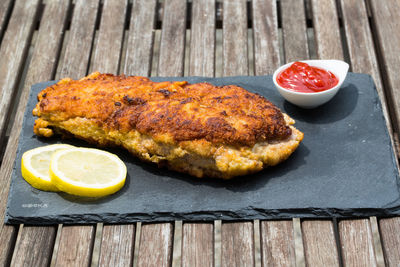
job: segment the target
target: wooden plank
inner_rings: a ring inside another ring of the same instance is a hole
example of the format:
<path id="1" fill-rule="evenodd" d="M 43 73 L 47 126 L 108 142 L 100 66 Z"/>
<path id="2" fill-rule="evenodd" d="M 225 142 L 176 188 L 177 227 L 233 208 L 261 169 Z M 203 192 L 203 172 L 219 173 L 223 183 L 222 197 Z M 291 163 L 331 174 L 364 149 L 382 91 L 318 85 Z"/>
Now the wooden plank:
<path id="1" fill-rule="evenodd" d="M 63 60 L 63 64 L 60 69 L 57 77 L 61 78 L 68 77 L 75 79 L 81 78 L 87 74 L 88 67 L 91 51 L 95 29 L 95 25 L 99 7 L 100 0 L 76 0 L 75 6 L 70 28 L 68 39 L 66 43 L 66 48 Z"/>
<path id="2" fill-rule="evenodd" d="M 47 226 L 43 227 L 33 226 L 24 226 L 22 229 L 24 230 L 22 234 L 19 234 L 18 241 L 18 246 L 16 246 L 11 263 L 11 266 L 47 266 L 49 265 L 52 253 L 52 249 L 56 232 L 56 228 Z"/>
<path id="3" fill-rule="evenodd" d="M 9 109 L 11 105 L 19 79 L 29 48 L 31 38 L 34 28 L 34 24 L 40 3 L 40 0 L 26 1 L 18 0 L 15 4 L 8 26 L 7 31 L 5 32 L 0 51 L 0 135 L 0 144 L 2 144 L 6 129 L 8 118 Z"/>
<path id="4" fill-rule="evenodd" d="M 0 41 L 3 34 L 4 30 L 5 32 L 7 22 L 7 18 L 12 9 L 13 1 L 9 0 L 2 0 L 4 1 L 0 1 Z"/>
<path id="5" fill-rule="evenodd" d="M 182 266 L 213 266 L 214 262 L 213 254 L 214 252 L 213 223 L 185 223 L 183 226 Z"/>
<path id="6" fill-rule="evenodd" d="M 267 1 L 259 0 L 252 1 L 253 25 L 254 51 L 255 71 L 255 75 L 263 75 L 272 74 L 279 66 L 281 62 L 279 48 L 278 28 L 277 13 L 276 1 L 271 0 Z"/>
<path id="7" fill-rule="evenodd" d="M 55 266 L 87 266 L 90 264 L 91 256 L 91 250 L 92 242 L 94 231 L 93 226 L 63 226 L 61 230 L 61 235 L 58 250 L 56 257 Z"/>
<path id="8" fill-rule="evenodd" d="M 291 62 L 295 61 L 309 58 L 309 51 L 307 39 L 307 35 L 306 18 L 305 11 L 304 0 L 282 0 L 281 3 L 282 28 L 283 34 L 283 39 L 285 59 L 286 62 Z"/>
<path id="9" fill-rule="evenodd" d="M 223 76 L 244 75 L 248 75 L 248 61 L 247 38 L 247 0 L 225 0 L 223 3 Z"/>
<path id="10" fill-rule="evenodd" d="M 66 48 L 62 66 L 59 72 L 59 77 L 63 77 L 80 78 L 86 75 L 88 68 L 89 61 L 94 34 L 95 26 L 99 5 L 99 0 L 94 0 L 86 1 L 80 0 L 76 0 L 75 7 L 70 27 L 69 37 L 66 43 Z M 91 259 L 94 231 L 94 226 L 62 226 L 58 250 L 57 254 L 53 256 L 55 259 L 55 266 L 78 265 L 88 265 Z"/>
<path id="11" fill-rule="evenodd" d="M 101 245 L 101 249 L 99 262 L 99 266 L 128 266 L 132 263 L 135 232 L 135 226 L 131 224 L 127 225 L 104 225 Z"/>
<path id="12" fill-rule="evenodd" d="M 347 220 L 339 222 L 339 229 L 341 244 L 343 263 L 346 266 L 377 266 L 376 261 L 373 245 L 373 241 L 371 229 L 368 219 L 361 219 L 359 220 Z"/>
<path id="13" fill-rule="evenodd" d="M 296 259 L 295 256 L 294 238 L 293 225 L 292 221 L 288 220 L 289 221 L 280 220 L 282 221 L 265 221 L 261 222 L 261 226 L 262 262 L 262 266 L 295 266 Z"/>
<path id="14" fill-rule="evenodd" d="M 127 6 L 129 1 L 125 0 L 105 0 L 102 11 L 102 15 L 98 35 L 97 45 L 95 47 L 93 60 L 90 65 L 91 72 L 96 71 L 117 74 L 119 69 L 119 65 L 121 53 Z"/>
<path id="15" fill-rule="evenodd" d="M 317 1 L 313 0 L 312 3 L 313 19 L 315 30 L 316 41 L 318 56 L 321 58 L 334 58 L 343 60 L 343 49 L 341 43 L 336 5 L 336 2 L 332 0 Z M 371 260 L 371 264 L 376 264 L 372 235 L 370 235 L 371 229 L 369 223 L 362 223 L 358 220 L 344 220 L 339 223 L 339 231 L 342 254 L 345 261 L 349 263 L 353 262 L 360 257 Z M 345 231 L 351 231 L 351 235 Z"/>
<path id="16" fill-rule="evenodd" d="M 369 1 L 371 7 L 373 22 L 373 29 L 375 30 L 375 34 L 377 38 L 377 42 L 380 52 L 381 59 L 385 75 L 383 78 L 387 87 L 387 93 L 393 103 L 393 119 L 395 123 L 394 128 L 398 131 L 400 123 L 400 90 L 398 90 L 400 83 L 400 78 L 398 74 L 400 71 L 400 59 L 398 55 L 400 51 L 398 44 L 400 41 L 400 23 L 395 18 L 400 13 L 400 2 L 395 0 L 388 0 L 386 1 Z"/>
<path id="17" fill-rule="evenodd" d="M 394 217 L 396 218 L 381 219 L 379 222 L 381 232 L 381 236 L 383 245 L 385 258 L 385 262 L 387 266 L 398 266 L 400 259 L 400 237 L 399 233 L 400 225 L 400 217 Z"/>
<path id="18" fill-rule="evenodd" d="M 35 18 L 40 1 L 17 1 L 15 5 L 11 18 L 0 49 L 0 55 L 1 59 L 0 64 L 0 108 L 1 112 L 0 117 L 0 145 L 1 143 L 1 136 L 4 136 L 6 116 L 18 79 L 29 45 L 31 34 L 33 29 L 32 25 Z M 0 241 L 2 245 L 0 248 L 0 264 L 7 265 L 11 255 L 16 231 L 16 227 L 3 225 L 10 182 L 11 173 L 14 163 L 15 156 L 20 128 L 14 127 L 11 131 L 17 131 L 16 136 L 11 136 L 6 149 L 5 155 L 2 162 L 0 173 L 2 178 L 0 182 Z M 25 18 L 23 22 L 20 21 L 20 16 Z M 17 107 L 24 110 L 25 105 Z M 22 118 L 20 117 L 15 120 Z"/>
<path id="19" fill-rule="evenodd" d="M 164 11 L 162 31 L 161 35 L 160 56 L 158 70 L 158 76 L 182 76 L 183 72 L 185 44 L 186 20 L 186 0 L 171 0 L 164 3 Z"/>
<path id="20" fill-rule="evenodd" d="M 242 222 L 238 223 L 226 222 L 222 224 L 221 236 L 222 242 L 222 255 L 221 266 L 255 266 L 254 251 L 254 244 L 253 239 L 254 235 L 253 230 L 253 224 L 250 222 Z"/>
<path id="21" fill-rule="evenodd" d="M 197 0 L 193 2 L 192 13 L 192 20 L 190 46 L 190 52 L 189 75 L 206 76 L 214 76 L 215 72 L 215 0 L 201 1 Z M 183 226 L 182 266 L 213 266 L 214 262 L 213 253 L 214 255 L 214 228 L 212 223 L 185 223 Z"/>
<path id="22" fill-rule="evenodd" d="M 386 91 L 391 103 L 392 109 L 391 117 L 394 123 L 393 127 L 395 130 L 395 138 L 397 138 L 400 126 L 400 92 L 398 89 L 400 85 L 400 78 L 398 74 L 400 70 L 400 60 L 397 55 L 400 51 L 398 44 L 400 40 L 400 23 L 393 17 L 400 13 L 400 2 L 393 0 L 385 1 L 368 1 L 371 11 L 373 22 L 373 28 L 380 54 L 384 76 L 381 78 L 385 81 Z M 399 250 L 400 238 L 394 234 L 400 232 L 400 220 L 398 216 L 397 218 L 383 219 L 380 220 L 380 231 L 382 239 L 385 262 L 388 266 L 397 266 L 400 260 L 400 254 Z"/>
<path id="23" fill-rule="evenodd" d="M 154 30 L 156 17 L 156 8 L 157 0 L 150 0 L 146 1 L 134 0 L 130 23 L 130 28 L 129 30 L 126 57 L 123 72 L 129 75 L 150 76 L 152 56 L 152 51 L 154 39 Z"/>
<path id="24" fill-rule="evenodd" d="M 305 251 L 305 257 L 307 266 L 339 266 L 339 260 L 334 233 L 334 230 L 332 222 L 327 220 L 306 220 L 302 222 L 302 234 L 304 243 Z"/>
<path id="25" fill-rule="evenodd" d="M 384 90 L 378 67 L 378 64 L 369 23 L 368 18 L 368 12 L 364 1 L 349 0 L 347 1 L 341 0 L 341 8 L 343 16 L 343 22 L 345 30 L 347 44 L 353 72 L 367 73 L 373 76 L 379 96 L 381 100 L 383 111 L 387 126 L 392 140 L 392 144 L 394 144 L 392 132 L 393 131 L 392 127 Z M 373 235 L 375 252 L 377 261 L 377 264 L 383 266 L 383 256 L 381 242 L 378 229 L 371 228 Z M 370 222 L 372 226 L 376 225 L 376 218 L 371 218 Z M 357 24 L 353 22 L 357 20 Z"/>
<path id="26" fill-rule="evenodd" d="M 315 220 L 304 220 L 301 225 L 303 237 L 302 235 L 304 247 L 303 253 L 306 262 L 309 266 L 320 265 L 324 265 L 324 263 L 329 263 L 334 266 L 339 264 L 338 256 L 333 229 L 333 225 L 331 221 Z M 281 2 L 282 21 L 285 62 L 290 62 L 301 59 L 309 59 L 309 51 L 306 30 L 306 19 L 304 5 L 304 1 L 288 1 L 286 0 Z M 301 248 L 299 252 L 301 254 Z"/>
<path id="27" fill-rule="evenodd" d="M 223 1 L 223 76 L 247 75 L 249 71 L 248 61 L 247 38 L 247 11 L 246 0 L 236 0 L 232 1 Z M 254 239 L 253 226 L 252 222 L 246 222 L 234 223 L 222 222 L 221 233 L 221 266 L 252 266 L 255 264 L 254 251 Z"/>
<path id="28" fill-rule="evenodd" d="M 194 0 L 192 8 L 192 20 L 191 29 L 190 48 L 190 52 L 189 75 L 207 76 L 212 77 L 215 75 L 215 50 L 216 16 L 215 18 L 216 10 L 215 0 L 206 0 L 208 1 Z"/>
<path id="29" fill-rule="evenodd" d="M 336 59 L 343 60 L 343 51 L 341 43 L 341 39 L 340 35 L 338 17 L 336 8 L 336 4 L 335 0 L 312 0 L 313 21 L 315 38 L 317 43 L 317 51 L 319 58 L 326 59 Z"/>
<path id="30" fill-rule="evenodd" d="M 29 68 L 17 110 L 13 128 L 10 135 L 10 139 L 6 150 L 4 162 L 1 171 L 1 177 L 11 177 L 12 165 L 7 163 L 14 162 L 20 130 L 21 130 L 24 112 L 29 95 L 30 86 L 37 82 L 52 79 L 56 68 L 58 56 L 62 42 L 63 33 L 67 20 L 67 15 L 70 5 L 69 1 L 55 0 L 50 0 L 46 5 L 37 38 Z M 29 266 L 39 266 L 48 265 L 51 257 L 51 253 L 55 236 L 55 227 L 29 227 L 26 226 L 21 228 L 18 234 L 18 241 L 14 250 L 12 265 L 18 266 L 22 265 Z"/>
<path id="31" fill-rule="evenodd" d="M 164 223 L 162 224 L 142 224 L 140 242 L 139 252 L 138 259 L 138 266 L 170 266 L 172 258 L 172 236 L 173 228 L 171 223 Z"/>

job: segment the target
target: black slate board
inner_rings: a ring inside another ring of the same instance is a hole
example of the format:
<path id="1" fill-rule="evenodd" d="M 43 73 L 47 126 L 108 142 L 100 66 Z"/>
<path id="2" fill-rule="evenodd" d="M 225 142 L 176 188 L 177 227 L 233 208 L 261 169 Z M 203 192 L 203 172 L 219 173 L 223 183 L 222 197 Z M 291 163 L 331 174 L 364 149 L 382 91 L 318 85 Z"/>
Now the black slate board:
<path id="1" fill-rule="evenodd" d="M 55 82 L 46 82 L 32 86 L 30 99 L 27 107 L 13 174 L 5 219 L 6 223 L 44 224 L 67 223 L 92 223 L 96 222 L 117 223 L 140 221 L 201 220 L 240 220 L 303 217 L 313 218 L 363 216 L 387 216 L 400 214 L 400 184 L 393 151 L 385 124 L 380 103 L 372 78 L 368 75 L 349 73 L 343 86 L 336 96 L 329 103 L 312 110 L 304 110 L 296 107 L 285 101 L 274 88 L 271 76 L 211 78 L 195 77 L 173 78 L 151 78 L 155 81 L 174 80 L 187 80 L 192 83 L 206 81 L 216 85 L 235 84 L 265 96 L 296 120 L 296 127 L 305 133 L 305 137 L 298 149 L 288 160 L 279 165 L 250 176 L 242 177 L 227 181 L 222 180 L 198 179 L 141 162 L 122 149 L 109 149 L 124 160 L 128 168 L 128 177 L 125 187 L 119 192 L 111 196 L 98 200 L 81 199 L 62 193 L 44 192 L 33 188 L 24 181 L 20 173 L 20 164 L 22 153 L 31 148 L 53 143 L 64 142 L 81 146 L 90 146 L 83 142 L 75 140 L 45 139 L 36 137 L 33 133 L 32 128 L 35 118 L 30 114 L 37 101 L 36 96 L 38 92 Z"/>

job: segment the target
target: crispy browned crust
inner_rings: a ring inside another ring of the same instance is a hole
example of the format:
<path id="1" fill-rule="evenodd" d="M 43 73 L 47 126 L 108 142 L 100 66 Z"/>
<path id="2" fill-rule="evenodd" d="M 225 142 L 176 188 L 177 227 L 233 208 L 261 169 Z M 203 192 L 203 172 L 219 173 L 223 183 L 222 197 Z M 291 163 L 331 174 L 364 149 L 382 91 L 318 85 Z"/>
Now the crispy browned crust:
<path id="1" fill-rule="evenodd" d="M 39 101 L 33 113 L 47 121 L 59 122 L 78 117 L 90 119 L 108 131 L 117 130 L 121 132 L 127 132 L 134 129 L 142 134 L 146 134 L 154 138 L 170 139 L 171 142 L 177 142 L 195 140 L 205 140 L 215 144 L 222 144 L 251 146 L 258 142 L 284 139 L 291 135 L 291 129 L 285 122 L 283 115 L 277 107 L 260 95 L 251 93 L 240 87 L 232 85 L 219 87 L 206 83 L 190 84 L 186 82 L 152 82 L 149 78 L 142 77 L 94 73 L 80 80 L 63 79 L 58 83 L 43 90 L 38 96 Z"/>

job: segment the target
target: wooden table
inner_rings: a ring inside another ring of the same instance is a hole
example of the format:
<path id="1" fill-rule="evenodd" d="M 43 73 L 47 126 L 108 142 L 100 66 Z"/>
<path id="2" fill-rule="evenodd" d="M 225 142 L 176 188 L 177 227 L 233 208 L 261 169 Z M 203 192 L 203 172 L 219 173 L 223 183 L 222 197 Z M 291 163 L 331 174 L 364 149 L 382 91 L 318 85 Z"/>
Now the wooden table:
<path id="1" fill-rule="evenodd" d="M 0 161 L 0 261 L 2 265 L 25 266 L 148 266 L 265 266 L 269 265 L 284 266 L 400 266 L 400 218 L 358 218 L 342 220 L 310 220 L 294 218 L 290 220 L 234 222 L 208 222 L 140 223 L 121 225 L 108 225 L 104 224 L 71 226 L 57 225 L 45 227 L 27 225 L 11 226 L 3 224 L 11 175 L 24 113 L 30 87 L 33 83 L 64 77 L 79 78 L 94 70 L 104 72 L 151 76 L 179 76 L 186 75 L 215 76 L 271 74 L 281 64 L 298 59 L 317 58 L 330 58 L 343 59 L 350 64 L 353 72 L 370 73 L 375 80 L 394 145 L 397 151 L 400 117 L 400 1 L 394 0 L 250 0 L 200 0 L 187 1 L 183 0 L 74 0 L 0 0 Z"/>

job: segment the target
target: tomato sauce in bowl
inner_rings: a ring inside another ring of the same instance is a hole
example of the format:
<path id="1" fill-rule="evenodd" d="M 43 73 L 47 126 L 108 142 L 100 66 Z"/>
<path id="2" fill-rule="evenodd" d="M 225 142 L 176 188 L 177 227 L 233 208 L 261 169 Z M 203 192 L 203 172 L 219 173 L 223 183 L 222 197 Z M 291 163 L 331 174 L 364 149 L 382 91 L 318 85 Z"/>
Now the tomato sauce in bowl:
<path id="1" fill-rule="evenodd" d="M 339 79 L 331 72 L 317 67 L 311 66 L 306 63 L 302 62 L 294 62 L 291 66 L 279 73 L 276 79 L 278 84 L 283 88 L 297 92 L 308 93 L 315 93 L 324 91 L 330 89 L 334 87 L 339 83 Z"/>

